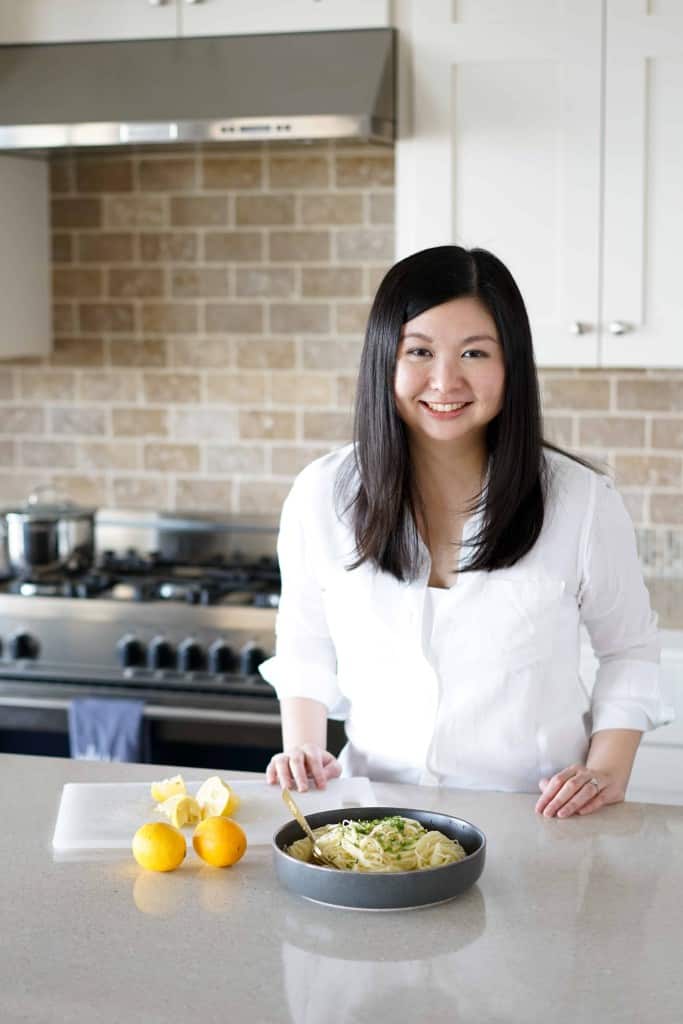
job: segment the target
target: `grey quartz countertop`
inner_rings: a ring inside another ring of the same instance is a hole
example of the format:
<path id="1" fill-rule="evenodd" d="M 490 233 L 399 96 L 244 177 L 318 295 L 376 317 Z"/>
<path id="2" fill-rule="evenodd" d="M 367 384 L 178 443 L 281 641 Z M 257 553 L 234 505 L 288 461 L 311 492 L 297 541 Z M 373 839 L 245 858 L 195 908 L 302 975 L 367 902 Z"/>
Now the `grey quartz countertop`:
<path id="1" fill-rule="evenodd" d="M 453 902 L 418 910 L 382 914 L 338 910 L 309 903 L 281 889 L 272 869 L 270 848 L 253 846 L 237 866 L 224 870 L 201 867 L 189 856 L 179 870 L 165 876 L 143 871 L 125 851 L 92 861 L 62 862 L 53 859 L 51 840 L 63 783 L 153 780 L 176 769 L 0 754 L 2 900 L 0 938 L 0 1019 L 3 1023 L 172 1024 L 189 1021 L 252 1024 L 375 1024 L 412 1022 L 541 1022 L 587 1024 L 680 1022 L 683 1012 L 683 916 L 679 906 L 683 871 L 683 807 L 630 803 L 608 808 L 596 815 L 559 821 L 534 815 L 534 796 L 375 784 L 378 803 L 451 812 L 480 826 L 488 836 L 487 863 L 478 884 Z M 225 778 L 240 779 L 240 773 L 221 772 Z M 194 778 L 213 774 L 192 769 Z"/>

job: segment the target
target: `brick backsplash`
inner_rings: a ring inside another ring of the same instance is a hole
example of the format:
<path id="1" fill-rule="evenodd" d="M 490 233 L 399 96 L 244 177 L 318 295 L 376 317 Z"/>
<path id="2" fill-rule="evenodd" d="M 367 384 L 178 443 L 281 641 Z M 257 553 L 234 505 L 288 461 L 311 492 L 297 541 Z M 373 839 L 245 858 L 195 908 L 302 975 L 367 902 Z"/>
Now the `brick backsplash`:
<path id="1" fill-rule="evenodd" d="M 75 500 L 110 507 L 196 509 L 276 515 L 293 476 L 305 463 L 347 440 L 363 327 L 374 290 L 393 258 L 393 156 L 390 150 L 349 143 L 322 142 L 299 147 L 272 145 L 147 148 L 54 156 L 51 161 L 54 348 L 49 358 L 6 361 L 0 364 L 0 493 L 5 504 L 23 499 L 36 484 L 53 482 Z M 540 376 L 548 437 L 601 463 L 616 479 L 635 524 L 642 561 L 662 625 L 683 627 L 683 371 L 617 370 L 545 370 Z"/>
<path id="2" fill-rule="evenodd" d="M 586 456 L 614 477 L 634 522 L 640 556 L 653 603 L 663 627 L 683 629 L 683 371 L 631 370 L 542 370 L 541 385 L 547 437 L 557 443 Z"/>

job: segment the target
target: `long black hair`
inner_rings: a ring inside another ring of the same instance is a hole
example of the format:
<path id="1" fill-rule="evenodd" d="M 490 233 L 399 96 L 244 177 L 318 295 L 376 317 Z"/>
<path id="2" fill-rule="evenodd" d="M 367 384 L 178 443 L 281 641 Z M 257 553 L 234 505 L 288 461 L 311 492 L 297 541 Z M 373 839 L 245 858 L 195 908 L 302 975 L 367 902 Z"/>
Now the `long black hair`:
<path id="1" fill-rule="evenodd" d="M 428 309 L 459 297 L 474 297 L 481 301 L 493 318 L 503 350 L 505 381 L 503 405 L 499 414 L 487 425 L 486 442 L 489 455 L 489 473 L 486 488 L 473 501 L 468 511 L 483 510 L 482 528 L 469 543 L 473 550 L 462 571 L 491 570 L 512 566 L 533 547 L 542 529 L 547 481 L 543 446 L 562 451 L 543 441 L 539 390 L 529 320 L 520 291 L 506 266 L 489 251 L 449 245 L 426 249 L 397 262 L 381 281 L 370 312 L 361 356 L 355 405 L 353 454 L 342 467 L 336 485 L 337 500 L 351 516 L 356 544 L 356 560 L 347 568 L 354 569 L 366 561 L 401 580 L 414 579 L 419 573 L 420 553 L 416 511 L 422 509 L 411 462 L 406 428 L 397 411 L 393 384 L 402 325 Z"/>

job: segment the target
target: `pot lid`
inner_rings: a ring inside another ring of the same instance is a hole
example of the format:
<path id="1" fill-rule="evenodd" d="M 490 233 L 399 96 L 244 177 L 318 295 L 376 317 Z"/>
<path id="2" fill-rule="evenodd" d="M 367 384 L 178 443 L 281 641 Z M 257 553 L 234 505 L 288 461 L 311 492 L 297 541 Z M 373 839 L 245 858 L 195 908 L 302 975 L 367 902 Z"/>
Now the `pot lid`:
<path id="1" fill-rule="evenodd" d="M 30 521 L 51 520 L 62 518 L 85 518 L 95 516 L 96 509 L 81 506 L 73 502 L 60 492 L 48 484 L 34 489 L 22 506 L 15 508 L 6 509 L 4 513 L 7 516 L 19 516 Z"/>

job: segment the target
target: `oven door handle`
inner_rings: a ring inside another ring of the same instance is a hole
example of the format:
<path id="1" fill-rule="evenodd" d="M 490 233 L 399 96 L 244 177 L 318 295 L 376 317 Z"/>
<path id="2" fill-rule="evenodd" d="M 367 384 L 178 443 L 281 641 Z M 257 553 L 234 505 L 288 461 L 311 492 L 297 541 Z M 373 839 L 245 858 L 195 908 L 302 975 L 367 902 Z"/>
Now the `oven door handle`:
<path id="1" fill-rule="evenodd" d="M 143 718 L 158 720 L 174 720 L 251 725 L 281 725 L 280 714 L 222 710 L 218 709 L 204 709 L 189 707 L 146 704 L 143 710 Z M 1 695 L 0 700 L 0 707 L 32 708 L 42 710 L 62 710 L 67 711 L 71 701 L 61 698 L 17 697 Z"/>

